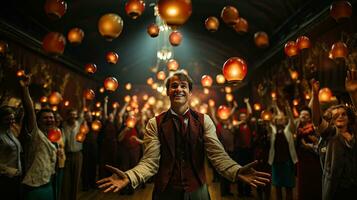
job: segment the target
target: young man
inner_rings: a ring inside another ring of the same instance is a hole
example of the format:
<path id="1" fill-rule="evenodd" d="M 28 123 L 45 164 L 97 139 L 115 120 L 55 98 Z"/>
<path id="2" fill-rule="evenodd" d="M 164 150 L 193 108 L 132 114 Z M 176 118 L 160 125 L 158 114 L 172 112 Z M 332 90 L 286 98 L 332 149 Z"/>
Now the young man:
<path id="1" fill-rule="evenodd" d="M 153 195 L 153 200 L 161 200 L 165 199 L 178 200 L 183 200 L 210 199 L 206 183 L 204 167 L 205 152 L 213 165 L 222 175 L 232 181 L 239 179 L 255 187 L 269 182 L 270 174 L 255 171 L 252 167 L 257 162 L 254 162 L 242 167 L 231 159 L 224 150 L 216 135 L 216 129 L 211 119 L 206 115 L 194 111 L 189 108 L 189 100 L 192 95 L 192 80 L 189 76 L 182 72 L 178 71 L 168 78 L 166 82 L 167 94 L 170 98 L 171 106 L 169 110 L 150 120 L 147 125 L 144 140 L 145 151 L 142 159 L 138 165 L 130 170 L 123 172 L 116 168 L 109 166 L 108 167 L 114 174 L 97 182 L 100 188 L 106 188 L 104 192 L 112 191 L 116 192 L 128 185 L 129 183 L 135 188 L 146 181 L 155 174 L 155 183 Z"/>

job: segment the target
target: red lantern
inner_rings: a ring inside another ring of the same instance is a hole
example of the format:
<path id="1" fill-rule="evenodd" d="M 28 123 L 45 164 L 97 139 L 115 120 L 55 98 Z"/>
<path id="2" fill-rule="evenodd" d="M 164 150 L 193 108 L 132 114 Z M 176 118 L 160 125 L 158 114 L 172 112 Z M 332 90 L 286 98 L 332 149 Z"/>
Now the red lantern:
<path id="1" fill-rule="evenodd" d="M 265 48 L 269 46 L 269 37 L 268 37 L 267 33 L 260 31 L 261 32 L 256 32 L 254 35 L 254 41 L 256 46 L 260 48 Z"/>
<path id="2" fill-rule="evenodd" d="M 8 49 L 8 44 L 6 42 L 2 41 L 0 41 L 0 55 L 4 55 L 6 53 Z"/>
<path id="3" fill-rule="evenodd" d="M 117 53 L 113 52 L 108 52 L 106 55 L 106 59 L 109 64 L 116 64 L 118 60 L 118 58 L 119 58 Z"/>
<path id="4" fill-rule="evenodd" d="M 225 120 L 229 118 L 230 116 L 230 112 L 231 112 L 230 108 L 226 107 L 228 106 L 222 105 L 218 107 L 217 111 L 217 115 L 220 119 Z"/>
<path id="5" fill-rule="evenodd" d="M 61 0 L 46 0 L 44 7 L 46 14 L 52 19 L 59 19 L 65 14 L 67 9 L 67 5 L 65 1 Z"/>
<path id="6" fill-rule="evenodd" d="M 290 57 L 296 56 L 299 52 L 299 49 L 297 45 L 294 41 L 288 41 L 285 45 L 284 47 L 284 51 L 287 56 Z"/>
<path id="7" fill-rule="evenodd" d="M 233 26 L 234 29 L 237 33 L 242 34 L 246 33 L 248 32 L 248 28 L 249 26 L 247 20 L 243 19 L 245 18 L 240 17 Z M 269 43 L 268 44 L 269 46 Z"/>
<path id="8" fill-rule="evenodd" d="M 86 100 L 93 100 L 95 98 L 95 94 L 93 90 L 91 89 L 85 89 L 83 93 L 83 97 L 84 96 Z"/>
<path id="9" fill-rule="evenodd" d="M 211 76 L 207 75 L 203 75 L 201 79 L 201 83 L 203 87 L 211 87 L 213 82 L 213 78 L 212 80 Z"/>
<path id="10" fill-rule="evenodd" d="M 44 37 L 42 45 L 44 51 L 47 53 L 54 55 L 58 55 L 63 54 L 65 48 L 66 42 L 66 40 L 64 36 L 60 33 L 54 32 L 50 32 Z"/>
<path id="11" fill-rule="evenodd" d="M 58 142 L 61 138 L 61 130 L 57 128 L 54 128 L 49 130 L 47 135 L 48 139 L 52 142 Z"/>
<path id="12" fill-rule="evenodd" d="M 158 9 L 160 17 L 166 22 L 166 24 L 172 28 L 176 29 L 178 27 L 182 25 L 187 21 L 190 16 L 192 12 L 192 7 L 191 0 L 159 0 L 158 3 Z"/>
<path id="13" fill-rule="evenodd" d="M 157 79 L 160 80 L 165 80 L 166 76 L 165 72 L 163 71 L 159 71 L 157 74 Z"/>
<path id="14" fill-rule="evenodd" d="M 89 63 L 85 65 L 85 70 L 87 73 L 92 75 L 93 74 L 97 71 L 97 69 L 96 65 L 92 63 Z"/>
<path id="15" fill-rule="evenodd" d="M 58 105 L 62 100 L 62 95 L 58 92 L 53 92 L 49 95 L 48 100 L 51 105 Z"/>
<path id="16" fill-rule="evenodd" d="M 328 88 L 326 87 L 319 90 L 318 98 L 319 96 L 319 101 L 322 102 L 330 102 L 333 95 L 331 90 Z"/>
<path id="17" fill-rule="evenodd" d="M 272 119 L 272 113 L 270 111 L 266 110 L 265 110 L 261 112 L 261 118 L 265 121 L 271 121 Z"/>
<path id="18" fill-rule="evenodd" d="M 105 89 L 110 92 L 114 92 L 117 88 L 118 86 L 118 82 L 116 78 L 112 77 L 109 77 L 105 79 L 104 84 Z"/>
<path id="19" fill-rule="evenodd" d="M 153 38 L 158 36 L 160 31 L 158 25 L 154 23 L 150 24 L 147 28 L 147 32 L 152 38 L 153 36 Z"/>
<path id="20" fill-rule="evenodd" d="M 126 120 L 126 126 L 129 128 L 134 128 L 136 124 L 136 118 L 133 116 L 129 116 Z"/>
<path id="21" fill-rule="evenodd" d="M 167 67 L 169 71 L 176 71 L 179 67 L 179 63 L 174 59 L 170 59 L 167 63 Z"/>
<path id="22" fill-rule="evenodd" d="M 342 19 L 346 19 L 351 17 L 352 15 L 352 5 L 347 1 L 335 1 L 331 4 L 330 9 L 330 16 L 336 20 L 338 22 L 342 20 Z"/>
<path id="23" fill-rule="evenodd" d="M 210 17 L 208 17 L 205 21 L 205 26 L 208 31 L 213 32 L 217 31 L 219 27 L 219 21 L 216 17 L 212 16 Z"/>
<path id="24" fill-rule="evenodd" d="M 68 32 L 67 37 L 68 41 L 74 45 L 79 45 L 82 41 L 84 37 L 84 33 L 82 29 L 78 28 L 73 28 Z"/>
<path id="25" fill-rule="evenodd" d="M 94 120 L 91 125 L 92 130 L 96 132 L 97 132 L 101 129 L 102 125 L 100 121 L 98 120 Z"/>
<path id="26" fill-rule="evenodd" d="M 221 13 L 221 17 L 224 22 L 228 25 L 231 26 L 235 24 L 237 19 L 239 18 L 239 14 L 238 10 L 235 7 L 231 6 L 226 6 L 222 9 Z"/>
<path id="27" fill-rule="evenodd" d="M 216 74 L 216 82 L 219 84 L 224 84 L 225 82 L 225 78 L 222 74 L 218 74 L 217 76 Z"/>
<path id="28" fill-rule="evenodd" d="M 180 45 L 180 44 L 182 40 L 182 35 L 181 33 L 177 31 L 173 31 L 173 33 L 172 31 L 169 37 L 170 44 L 173 46 L 177 46 Z"/>
<path id="29" fill-rule="evenodd" d="M 348 49 L 346 44 L 342 42 L 337 42 L 333 44 L 331 48 L 331 52 L 330 50 L 333 59 L 338 58 L 346 58 L 348 54 Z"/>
<path id="30" fill-rule="evenodd" d="M 110 41 L 116 38 L 121 34 L 123 27 L 123 22 L 122 18 L 118 15 L 113 13 L 110 13 L 103 15 L 99 20 L 98 24 L 98 28 L 101 35 L 107 39 L 109 41 Z"/>
<path id="31" fill-rule="evenodd" d="M 247 73 L 247 66 L 246 62 L 242 59 L 238 57 L 233 57 L 229 59 L 224 63 L 222 71 L 225 78 L 228 82 L 233 82 L 242 81 L 245 77 Z"/>
<path id="32" fill-rule="evenodd" d="M 126 4 L 125 3 L 125 8 L 126 14 L 132 18 L 133 19 L 137 19 L 142 14 L 145 9 L 145 2 L 141 0 L 128 0 Z"/>
<path id="33" fill-rule="evenodd" d="M 300 50 L 308 48 L 310 48 L 311 44 L 309 38 L 305 36 L 301 36 L 297 38 L 296 43 L 298 47 Z"/>

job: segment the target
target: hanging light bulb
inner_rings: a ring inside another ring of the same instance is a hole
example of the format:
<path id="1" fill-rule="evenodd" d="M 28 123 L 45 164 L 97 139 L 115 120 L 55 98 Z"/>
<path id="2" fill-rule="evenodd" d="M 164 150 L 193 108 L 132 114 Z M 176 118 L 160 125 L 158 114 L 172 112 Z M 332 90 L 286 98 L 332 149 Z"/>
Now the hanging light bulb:
<path id="1" fill-rule="evenodd" d="M 192 5 L 191 0 L 159 0 L 158 3 L 158 11 L 161 18 L 165 21 L 167 25 L 174 29 L 182 25 L 187 21 L 190 16 L 192 12 Z"/>

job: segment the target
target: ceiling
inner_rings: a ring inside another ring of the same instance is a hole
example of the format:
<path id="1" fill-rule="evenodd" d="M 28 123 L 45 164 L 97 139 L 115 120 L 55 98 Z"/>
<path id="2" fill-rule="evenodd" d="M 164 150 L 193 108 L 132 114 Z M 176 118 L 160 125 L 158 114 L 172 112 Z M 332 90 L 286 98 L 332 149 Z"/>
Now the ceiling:
<path id="1" fill-rule="evenodd" d="M 196 83 L 200 81 L 202 75 L 207 74 L 214 76 L 221 72 L 222 65 L 229 57 L 240 56 L 248 62 L 248 81 L 261 61 L 265 59 L 280 45 L 283 40 L 288 40 L 287 36 L 297 29 L 304 23 L 327 7 L 332 1 L 318 0 L 271 0 L 267 1 L 259 0 L 192 0 L 192 14 L 188 21 L 179 30 L 183 35 L 183 40 L 180 46 L 173 48 L 175 59 L 179 61 L 181 67 L 188 70 Z M 40 41 L 47 32 L 52 31 L 62 32 L 65 36 L 70 28 L 78 27 L 84 30 L 85 34 L 84 41 L 78 47 L 67 44 L 63 58 L 74 62 L 78 68 L 83 68 L 84 64 L 91 62 L 96 63 L 98 67 L 97 77 L 115 76 L 120 83 L 130 82 L 134 84 L 145 84 L 147 78 L 155 74 L 149 69 L 156 64 L 157 38 L 152 38 L 147 35 L 146 28 L 149 24 L 155 22 L 154 9 L 155 0 L 145 0 L 147 6 L 142 16 L 135 20 L 131 19 L 125 14 L 124 7 L 126 1 L 112 0 L 101 1 L 97 0 L 67 0 L 68 7 L 67 12 L 61 19 L 55 21 L 51 20 L 45 15 L 43 7 L 45 0 L 12 0 L 8 6 L 2 6 L 2 18 L 34 38 Z M 217 32 L 211 33 L 206 30 L 204 24 L 205 19 L 210 16 L 215 16 L 219 18 L 222 8 L 227 5 L 234 5 L 239 11 L 240 15 L 249 21 L 249 32 L 243 35 L 238 34 L 220 20 L 220 27 Z M 98 32 L 97 23 L 101 15 L 111 12 L 119 14 L 124 22 L 123 31 L 119 37 L 110 42 L 106 41 Z M 264 31 L 270 36 L 270 47 L 263 49 L 259 49 L 254 45 L 253 36 L 256 31 Z M 115 65 L 110 65 L 105 62 L 105 54 L 109 51 L 116 51 L 119 56 L 119 62 Z"/>

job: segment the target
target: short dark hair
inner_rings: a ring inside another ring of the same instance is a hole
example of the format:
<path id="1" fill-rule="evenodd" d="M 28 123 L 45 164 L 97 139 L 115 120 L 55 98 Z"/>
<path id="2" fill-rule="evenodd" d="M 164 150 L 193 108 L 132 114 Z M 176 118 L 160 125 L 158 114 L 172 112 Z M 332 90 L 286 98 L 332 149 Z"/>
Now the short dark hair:
<path id="1" fill-rule="evenodd" d="M 171 78 L 173 78 L 175 76 L 179 78 L 179 80 L 183 81 L 187 81 L 189 85 L 189 91 L 192 91 L 193 83 L 193 81 L 191 77 L 182 70 L 179 70 L 173 73 L 173 74 L 166 78 L 165 82 L 166 90 L 168 91 Z"/>
<path id="2" fill-rule="evenodd" d="M 55 114 L 53 110 L 46 108 L 39 110 L 36 114 L 36 120 L 39 120 L 43 113 L 52 113 L 55 117 Z"/>
<path id="3" fill-rule="evenodd" d="M 1 119 L 6 116 L 11 114 L 15 114 L 15 112 L 13 108 L 9 106 L 1 106 L 0 109 L 0 119 Z"/>

